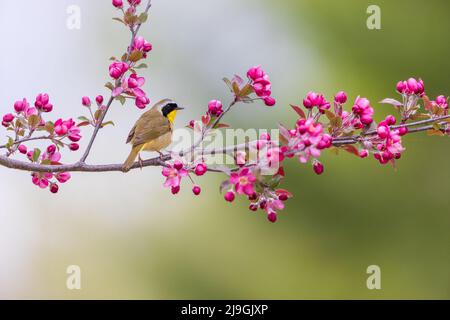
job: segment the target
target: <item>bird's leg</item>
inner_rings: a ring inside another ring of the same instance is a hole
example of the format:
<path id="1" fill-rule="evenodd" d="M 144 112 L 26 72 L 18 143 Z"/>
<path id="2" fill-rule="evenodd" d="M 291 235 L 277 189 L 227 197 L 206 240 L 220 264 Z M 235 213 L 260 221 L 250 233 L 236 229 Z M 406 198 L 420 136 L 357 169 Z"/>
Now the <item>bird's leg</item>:
<path id="1" fill-rule="evenodd" d="M 138 159 L 138 160 L 140 167 L 141 171 L 143 168 L 143 158 L 142 160 L 141 156 L 139 152 Z"/>

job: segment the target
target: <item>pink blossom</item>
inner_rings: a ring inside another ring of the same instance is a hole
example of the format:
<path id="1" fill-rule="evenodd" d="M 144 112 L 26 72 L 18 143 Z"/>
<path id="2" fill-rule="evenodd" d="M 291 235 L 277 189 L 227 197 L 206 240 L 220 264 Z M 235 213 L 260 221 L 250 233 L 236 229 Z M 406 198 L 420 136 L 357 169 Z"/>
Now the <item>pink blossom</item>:
<path id="1" fill-rule="evenodd" d="M 76 126 L 75 122 L 71 119 L 67 120 L 58 119 L 55 123 L 55 133 L 59 136 L 65 136 L 67 135 L 69 139 L 73 142 L 78 142 L 81 138 L 80 132 L 80 128 Z"/>
<path id="2" fill-rule="evenodd" d="M 197 165 L 195 169 L 195 174 L 198 176 L 202 176 L 206 173 L 208 169 L 206 164 L 205 163 L 201 163 Z"/>
<path id="3" fill-rule="evenodd" d="M 397 83 L 396 88 L 397 91 L 402 94 L 411 95 L 423 96 L 425 94 L 424 85 L 423 81 L 421 79 L 417 80 L 414 78 L 409 78 L 409 79 L 405 81 L 401 81 Z"/>
<path id="4" fill-rule="evenodd" d="M 332 137 L 324 132 L 322 124 L 315 122 L 313 118 L 306 119 L 300 119 L 297 121 L 296 128 L 291 132 L 289 137 L 284 137 L 289 140 L 288 145 L 288 152 L 293 152 L 297 154 L 301 163 L 307 163 L 310 158 L 318 158 L 321 154 L 321 150 L 322 150 L 332 147 Z"/>
<path id="5" fill-rule="evenodd" d="M 178 169 L 173 165 L 167 165 L 169 166 L 163 168 L 162 173 L 163 176 L 167 178 L 164 184 L 164 187 L 169 188 L 176 188 L 180 187 L 181 179 L 188 176 L 188 171 L 183 168 Z"/>
<path id="6" fill-rule="evenodd" d="M 256 178 L 253 174 L 249 168 L 244 168 L 238 173 L 232 173 L 230 177 L 230 182 L 234 185 L 235 189 L 238 194 L 245 194 L 249 196 L 250 196 L 255 193 L 254 186 L 255 181 L 256 183 Z"/>
<path id="7" fill-rule="evenodd" d="M 34 184 L 40 188 L 43 189 L 47 188 L 49 185 L 49 179 L 50 181 L 53 177 L 53 174 L 49 173 L 33 173 L 32 176 L 32 180 L 33 184 Z"/>
<path id="8" fill-rule="evenodd" d="M 305 108 L 310 109 L 316 107 L 318 108 L 320 112 L 324 113 L 324 111 L 330 108 L 330 103 L 326 101 L 326 100 L 323 95 L 319 94 L 315 92 L 310 92 L 306 95 L 308 96 L 303 100 L 303 104 Z"/>
<path id="9" fill-rule="evenodd" d="M 118 8 L 122 8 L 123 6 L 123 1 L 121 0 L 112 0 L 112 3 L 114 7 Z"/>
<path id="10" fill-rule="evenodd" d="M 92 106 L 91 105 L 91 101 L 89 97 L 85 96 L 82 99 L 82 105 L 88 107 Z"/>
<path id="11" fill-rule="evenodd" d="M 401 157 L 401 153 L 405 150 L 402 145 L 400 131 L 399 129 L 392 130 L 389 125 L 393 123 L 392 116 L 388 116 L 384 121 L 380 122 L 377 128 L 377 136 L 373 139 L 372 143 L 376 146 L 376 152 L 374 156 L 381 164 L 385 164 Z"/>
<path id="12" fill-rule="evenodd" d="M 354 105 L 352 109 L 353 114 L 353 118 L 351 118 L 351 125 L 353 125 L 355 129 L 360 129 L 366 125 L 370 125 L 373 121 L 374 110 L 370 105 L 370 101 L 367 99 L 358 97 L 356 100 Z"/>
<path id="13" fill-rule="evenodd" d="M 444 109 L 448 109 L 448 102 L 446 97 L 442 95 L 441 95 L 437 97 L 435 101 L 436 105 L 437 105 L 442 108 Z"/>
<path id="14" fill-rule="evenodd" d="M 271 95 L 271 83 L 267 79 L 261 78 L 254 81 L 253 86 L 255 92 L 258 97 L 263 97 L 263 98 L 267 97 Z"/>
<path id="15" fill-rule="evenodd" d="M 115 61 L 115 62 L 112 63 L 109 68 L 109 73 L 112 78 L 116 79 L 116 80 L 120 78 L 128 71 L 129 67 L 127 63 Z"/>
<path id="16" fill-rule="evenodd" d="M 46 112 L 50 112 L 53 110 L 53 106 L 50 102 L 49 104 L 49 95 L 44 93 L 45 94 L 39 94 L 36 98 L 35 102 L 35 106 L 39 111 Z"/>
<path id="17" fill-rule="evenodd" d="M 220 116 L 223 112 L 222 108 L 223 106 L 221 101 L 217 100 L 211 100 L 208 104 L 208 111 L 211 115 L 216 116 Z"/>
<path id="18" fill-rule="evenodd" d="M 133 43 L 133 45 L 132 49 L 135 50 L 142 51 L 144 54 L 144 58 L 146 57 L 146 53 L 150 52 L 152 49 L 152 44 L 146 41 L 143 37 L 139 36 L 140 37 L 136 37 Z"/>
<path id="19" fill-rule="evenodd" d="M 13 114 L 9 113 L 9 114 L 4 115 L 3 120 L 3 122 L 8 123 L 12 122 L 15 118 Z"/>
<path id="20" fill-rule="evenodd" d="M 345 104 L 347 101 L 347 96 L 345 92 L 343 91 L 341 91 L 337 93 L 335 97 L 335 102 L 339 104 Z"/>
<path id="21" fill-rule="evenodd" d="M 247 77 L 252 80 L 255 81 L 258 79 L 262 79 L 262 78 L 266 77 L 266 73 L 264 72 L 260 66 L 256 66 L 249 69 L 247 73 Z"/>
<path id="22" fill-rule="evenodd" d="M 29 108 L 29 104 L 25 98 L 21 101 L 19 101 L 15 102 L 14 107 L 15 111 L 18 113 L 19 113 L 23 112 Z"/>
<path id="23" fill-rule="evenodd" d="M 65 183 L 71 179 L 71 174 L 68 172 L 62 172 L 64 173 L 60 173 L 56 174 L 56 179 L 61 183 Z"/>

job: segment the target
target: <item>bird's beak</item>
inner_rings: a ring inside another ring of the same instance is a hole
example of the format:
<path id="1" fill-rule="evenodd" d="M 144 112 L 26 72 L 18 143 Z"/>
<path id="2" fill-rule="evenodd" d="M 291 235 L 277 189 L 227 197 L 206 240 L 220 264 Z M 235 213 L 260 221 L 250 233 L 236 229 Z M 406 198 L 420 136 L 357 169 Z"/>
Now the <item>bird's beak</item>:
<path id="1" fill-rule="evenodd" d="M 174 110 L 181 111 L 179 110 L 184 110 L 184 108 L 178 107 Z"/>

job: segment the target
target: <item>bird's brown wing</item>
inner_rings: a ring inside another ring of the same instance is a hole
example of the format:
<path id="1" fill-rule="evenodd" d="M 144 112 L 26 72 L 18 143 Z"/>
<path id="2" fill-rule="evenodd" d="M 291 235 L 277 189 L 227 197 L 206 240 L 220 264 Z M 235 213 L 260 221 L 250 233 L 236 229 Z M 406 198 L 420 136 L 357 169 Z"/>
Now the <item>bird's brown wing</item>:
<path id="1" fill-rule="evenodd" d="M 138 121 L 133 131 L 132 138 L 129 140 L 133 142 L 133 146 L 141 145 L 151 141 L 165 134 L 171 132 L 171 126 L 169 121 L 156 109 L 152 109 Z"/>

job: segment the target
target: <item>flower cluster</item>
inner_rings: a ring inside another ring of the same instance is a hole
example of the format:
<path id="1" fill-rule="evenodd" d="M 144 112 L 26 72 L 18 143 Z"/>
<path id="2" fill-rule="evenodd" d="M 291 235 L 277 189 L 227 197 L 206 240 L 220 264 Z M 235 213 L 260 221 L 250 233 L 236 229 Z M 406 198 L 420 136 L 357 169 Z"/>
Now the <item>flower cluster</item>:
<path id="1" fill-rule="evenodd" d="M 249 69 L 247 73 L 247 76 L 253 89 L 255 93 L 259 98 L 263 99 L 266 105 L 270 107 L 274 106 L 276 104 L 276 100 L 272 96 L 272 87 L 269 76 L 267 74 L 260 66 L 256 66 Z"/>
<path id="2" fill-rule="evenodd" d="M 67 147 L 72 151 L 76 151 L 80 148 L 78 143 L 82 138 L 79 126 L 71 119 L 65 120 L 59 119 L 54 122 L 45 120 L 44 115 L 52 112 L 54 108 L 47 93 L 42 93 L 37 96 L 35 100 L 34 106 L 31 106 L 25 98 L 14 103 L 14 112 L 6 114 L 3 118 L 2 124 L 15 135 L 10 137 L 7 146 L 9 157 L 17 152 L 25 156 L 30 162 L 43 165 L 59 165 L 62 157 L 59 149 Z M 70 178 L 70 173 L 60 173 L 56 174 L 48 173 L 40 173 L 34 172 L 32 175 L 32 183 L 44 189 L 48 187 L 52 193 L 58 192 L 59 188 L 57 183 L 66 183 Z M 38 148 L 29 149 L 26 144 L 33 139 L 33 135 L 38 132 L 47 133 L 38 140 L 48 140 L 52 142 L 44 151 Z M 84 98 L 82 102 L 87 103 Z"/>
<path id="3" fill-rule="evenodd" d="M 309 92 L 306 97 L 303 101 L 303 105 L 306 109 L 310 110 L 314 108 L 315 107 L 317 107 L 320 112 L 323 113 L 330 108 L 330 104 L 324 97 L 324 96 L 315 92 Z"/>
<path id="4" fill-rule="evenodd" d="M 312 158 L 316 159 L 320 157 L 322 150 L 332 147 L 332 137 L 324 132 L 323 125 L 312 118 L 307 119 L 300 119 L 298 120 L 294 129 L 289 131 L 289 136 L 285 136 L 288 140 L 288 151 L 298 156 L 301 163 L 307 163 Z"/>
<path id="5" fill-rule="evenodd" d="M 263 210 L 266 213 L 267 217 L 270 222 L 276 222 L 278 211 L 285 209 L 284 202 L 288 200 L 292 195 L 288 191 L 269 186 L 260 174 L 258 167 L 251 168 L 245 167 L 231 174 L 229 179 L 222 184 L 222 189 L 226 190 L 224 197 L 225 201 L 232 203 L 236 200 L 236 195 L 245 195 L 250 202 L 249 209 L 251 211 Z"/>
<path id="6" fill-rule="evenodd" d="M 172 164 L 167 162 L 165 166 L 162 171 L 162 175 L 166 178 L 164 185 L 165 188 L 171 188 L 171 192 L 175 195 L 179 193 L 181 189 L 181 182 L 183 178 L 188 177 L 193 181 L 192 177 L 189 175 L 192 173 L 199 177 L 205 175 L 208 170 L 208 168 L 206 164 L 202 162 L 194 163 L 186 166 L 184 159 L 175 159 Z M 201 191 L 201 187 L 197 185 L 193 185 L 192 191 L 196 196 L 200 195 Z"/>
<path id="7" fill-rule="evenodd" d="M 395 162 L 396 159 L 400 159 L 402 153 L 405 149 L 402 145 L 401 136 L 407 134 L 407 129 L 404 127 L 400 129 L 392 129 L 389 127 L 395 125 L 396 121 L 395 117 L 389 115 L 386 119 L 378 124 L 377 133 L 374 139 L 369 142 L 374 145 L 376 151 L 373 156 L 382 164 L 386 164 L 390 162 Z M 366 141 L 366 145 L 368 144 Z"/>
<path id="8" fill-rule="evenodd" d="M 147 41 L 141 36 L 134 35 L 131 46 L 129 46 L 127 52 L 123 55 L 121 59 L 112 58 L 113 62 L 109 65 L 109 74 L 116 83 L 107 83 L 106 85 L 112 92 L 112 96 L 123 104 L 125 104 L 126 99 L 133 99 L 137 108 L 144 109 L 150 104 L 150 100 L 145 92 L 142 88 L 145 83 L 145 78 L 137 75 L 137 69 L 147 68 L 147 64 L 143 63 L 138 64 L 139 61 L 147 58 L 147 54 L 153 49 L 152 44 Z M 137 7 L 141 4 L 141 0 L 127 0 L 129 8 L 124 8 L 124 1 L 120 0 L 113 0 L 112 5 L 121 10 L 123 14 L 123 18 L 114 18 L 127 26 L 133 31 L 135 26 L 143 23 L 147 20 L 148 16 L 146 12 L 137 15 Z"/>
<path id="9" fill-rule="evenodd" d="M 396 87 L 397 91 L 401 94 L 408 95 L 416 95 L 421 97 L 425 94 L 425 90 L 423 81 L 421 79 L 417 80 L 414 78 L 409 78 L 408 80 L 404 81 L 400 81 L 398 82 Z"/>

